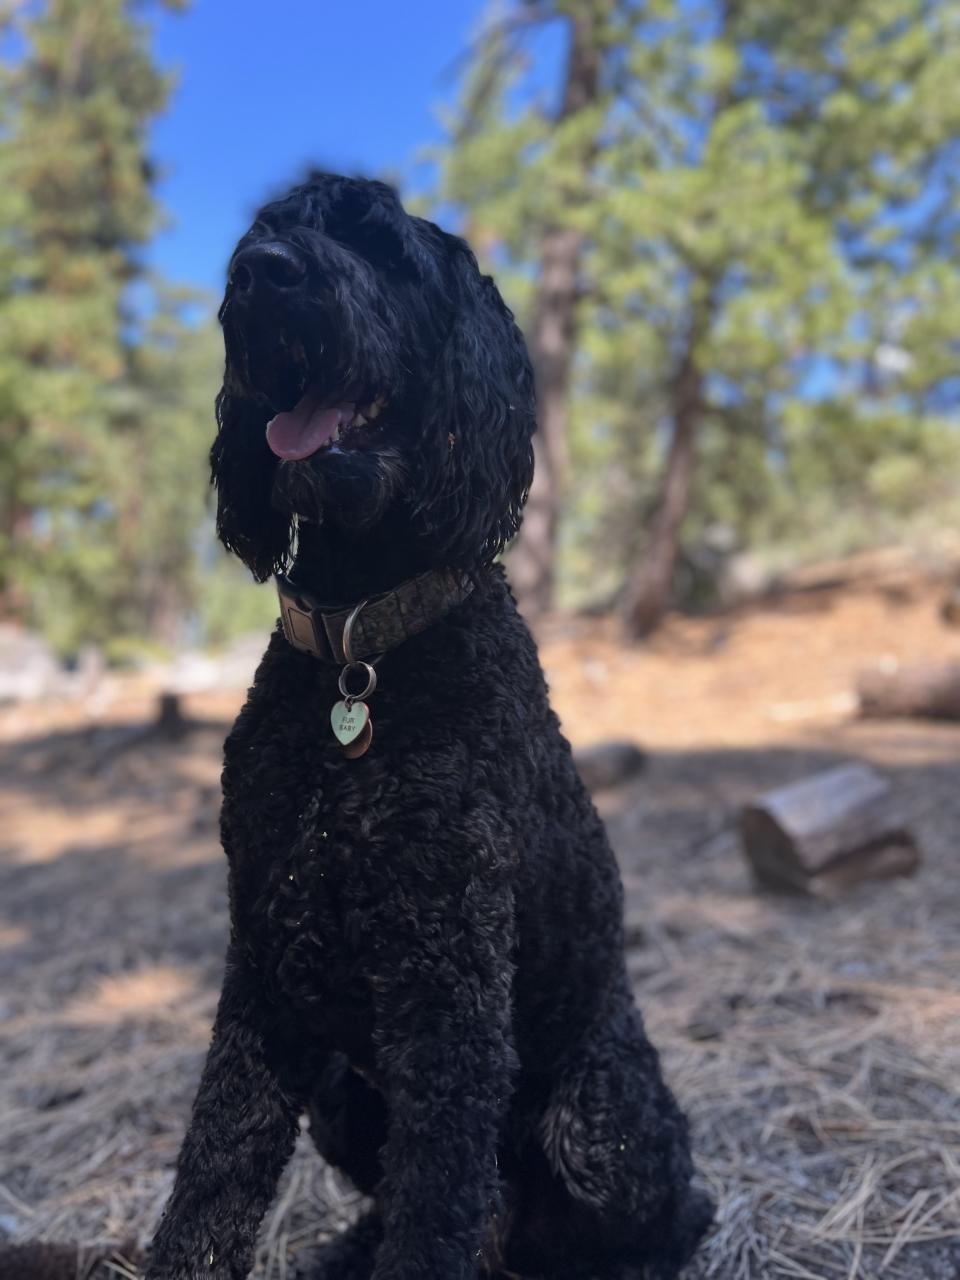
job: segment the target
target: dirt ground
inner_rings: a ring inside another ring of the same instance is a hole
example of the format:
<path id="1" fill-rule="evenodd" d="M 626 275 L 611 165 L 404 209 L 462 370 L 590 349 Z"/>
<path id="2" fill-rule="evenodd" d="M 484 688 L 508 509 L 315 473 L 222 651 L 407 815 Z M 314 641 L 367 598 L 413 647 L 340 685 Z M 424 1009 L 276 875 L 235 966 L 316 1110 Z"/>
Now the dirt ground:
<path id="1" fill-rule="evenodd" d="M 938 621 L 939 587 L 881 573 L 858 585 L 802 592 L 709 620 L 673 620 L 649 647 L 624 649 L 611 621 L 553 621 L 541 637 L 544 663 L 566 731 L 577 746 L 613 737 L 636 739 L 650 752 L 647 770 L 633 783 L 598 795 L 627 883 L 631 969 L 651 1031 L 693 1122 L 698 1163 L 719 1204 L 716 1230 L 690 1273 L 691 1280 L 956 1280 L 960 1275 L 960 725 L 859 723 L 850 696 L 858 669 L 872 661 L 960 658 L 960 634 Z M 0 709 L 0 1239 L 147 1240 L 170 1186 L 174 1159 L 207 1043 L 226 935 L 224 871 L 216 830 L 220 746 L 239 694 L 194 697 L 189 710 L 208 722 L 173 747 L 154 741 L 122 748 L 124 727 L 148 716 L 150 690 L 129 681 L 97 705 Z M 738 806 L 759 791 L 845 759 L 870 761 L 888 775 L 913 817 L 926 860 L 917 877 L 864 886 L 831 903 L 776 897 L 753 888 L 735 836 Z M 284 1280 L 290 1253 L 345 1223 L 359 1205 L 302 1140 L 262 1233 L 257 1277 Z"/>

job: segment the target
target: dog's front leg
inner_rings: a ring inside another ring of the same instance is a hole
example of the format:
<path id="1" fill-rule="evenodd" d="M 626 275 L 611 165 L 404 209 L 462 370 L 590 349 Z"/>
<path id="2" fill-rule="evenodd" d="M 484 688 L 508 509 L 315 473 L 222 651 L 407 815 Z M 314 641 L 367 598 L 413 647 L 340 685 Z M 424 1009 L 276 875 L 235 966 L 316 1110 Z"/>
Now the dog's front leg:
<path id="1" fill-rule="evenodd" d="M 445 893 L 420 878 L 414 893 L 399 891 L 385 918 L 377 965 L 370 978 L 375 992 L 377 1061 L 390 1112 L 387 1141 L 381 1153 L 384 1175 L 377 1192 L 384 1230 L 373 1280 L 464 1280 L 477 1274 L 482 1246 L 498 1201 L 497 1145 L 511 1090 L 515 1059 L 510 1030 L 513 922 L 512 894 L 499 877 L 478 874 Z M 465 865 L 462 846 L 445 852 L 451 866 Z"/>
<path id="2" fill-rule="evenodd" d="M 271 1043 L 270 1024 L 256 977 L 235 946 L 231 945 L 211 1044 L 178 1163 L 174 1188 L 151 1247 L 145 1280 L 242 1280 L 250 1270 L 258 1227 L 294 1144 L 302 1104 L 285 1086 L 274 1059 L 279 1046 Z"/>

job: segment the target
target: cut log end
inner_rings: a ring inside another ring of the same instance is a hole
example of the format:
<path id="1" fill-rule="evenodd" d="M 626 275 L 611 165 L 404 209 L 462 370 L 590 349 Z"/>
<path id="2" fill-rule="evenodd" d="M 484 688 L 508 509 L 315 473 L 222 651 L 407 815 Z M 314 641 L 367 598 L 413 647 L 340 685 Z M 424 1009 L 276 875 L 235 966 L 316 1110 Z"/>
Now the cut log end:
<path id="1" fill-rule="evenodd" d="M 921 861 L 920 849 L 888 782 L 866 765 L 848 765 L 832 769 L 768 793 L 742 810 L 740 824 L 744 853 L 758 882 L 769 888 L 829 897 L 862 881 L 911 874 L 917 870 Z"/>

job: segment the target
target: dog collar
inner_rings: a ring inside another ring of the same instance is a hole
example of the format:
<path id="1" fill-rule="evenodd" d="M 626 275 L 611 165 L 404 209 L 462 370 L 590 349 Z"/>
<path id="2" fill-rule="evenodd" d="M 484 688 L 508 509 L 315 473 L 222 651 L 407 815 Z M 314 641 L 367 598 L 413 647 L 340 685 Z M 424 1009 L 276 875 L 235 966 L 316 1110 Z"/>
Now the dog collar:
<path id="1" fill-rule="evenodd" d="M 466 575 L 450 569 L 428 571 L 404 582 L 392 590 L 350 605 L 329 605 L 318 602 L 289 578 L 278 574 L 276 580 L 284 635 L 290 646 L 321 660 L 335 664 L 354 663 L 384 653 L 431 626 L 468 597 L 473 589 L 473 582 Z M 349 642 L 350 654 L 344 653 L 344 627 L 352 616 Z"/>

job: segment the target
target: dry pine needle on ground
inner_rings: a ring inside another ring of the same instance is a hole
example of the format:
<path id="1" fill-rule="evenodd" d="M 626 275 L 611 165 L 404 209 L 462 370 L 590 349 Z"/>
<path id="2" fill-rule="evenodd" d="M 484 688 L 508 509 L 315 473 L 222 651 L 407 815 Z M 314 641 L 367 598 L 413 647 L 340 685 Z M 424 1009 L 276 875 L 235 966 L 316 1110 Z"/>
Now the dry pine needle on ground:
<path id="1" fill-rule="evenodd" d="M 692 1270 L 692 1280 L 953 1280 L 960 1275 L 960 868 L 958 864 L 960 729 L 943 726 L 786 723 L 762 712 L 785 697 L 783 671 L 803 694 L 831 707 L 841 673 L 862 664 L 863 621 L 835 617 L 830 664 L 802 669 L 810 618 L 788 612 L 745 619 L 711 649 L 709 624 L 688 625 L 645 653 L 623 654 L 601 632 L 556 639 L 544 654 L 570 736 L 589 741 L 609 672 L 621 689 L 616 737 L 628 726 L 653 749 L 644 774 L 599 798 L 628 883 L 632 970 L 651 1031 L 694 1126 L 699 1164 L 719 1203 L 716 1227 Z M 2 752 L 0 876 L 0 1238 L 78 1241 L 147 1240 L 172 1183 L 172 1168 L 208 1040 L 225 940 L 224 876 L 215 828 L 221 731 L 207 727 L 180 744 L 144 741 L 95 774 L 84 768 L 85 729 L 49 723 L 32 740 L 22 724 Z M 736 844 L 736 812 L 755 793 L 847 759 L 882 768 L 913 812 L 927 861 L 918 878 L 863 887 L 833 904 L 757 894 Z M 291 1254 L 344 1225 L 360 1208 L 357 1197 L 320 1164 L 304 1135 L 262 1232 L 257 1276 L 285 1280 Z M 744 647 L 758 631 L 764 646 L 742 719 Z M 921 621 L 900 613 L 889 624 L 916 644 Z M 884 607 L 870 600 L 872 634 L 882 647 Z M 226 715 L 228 706 L 207 706 L 198 713 Z"/>

